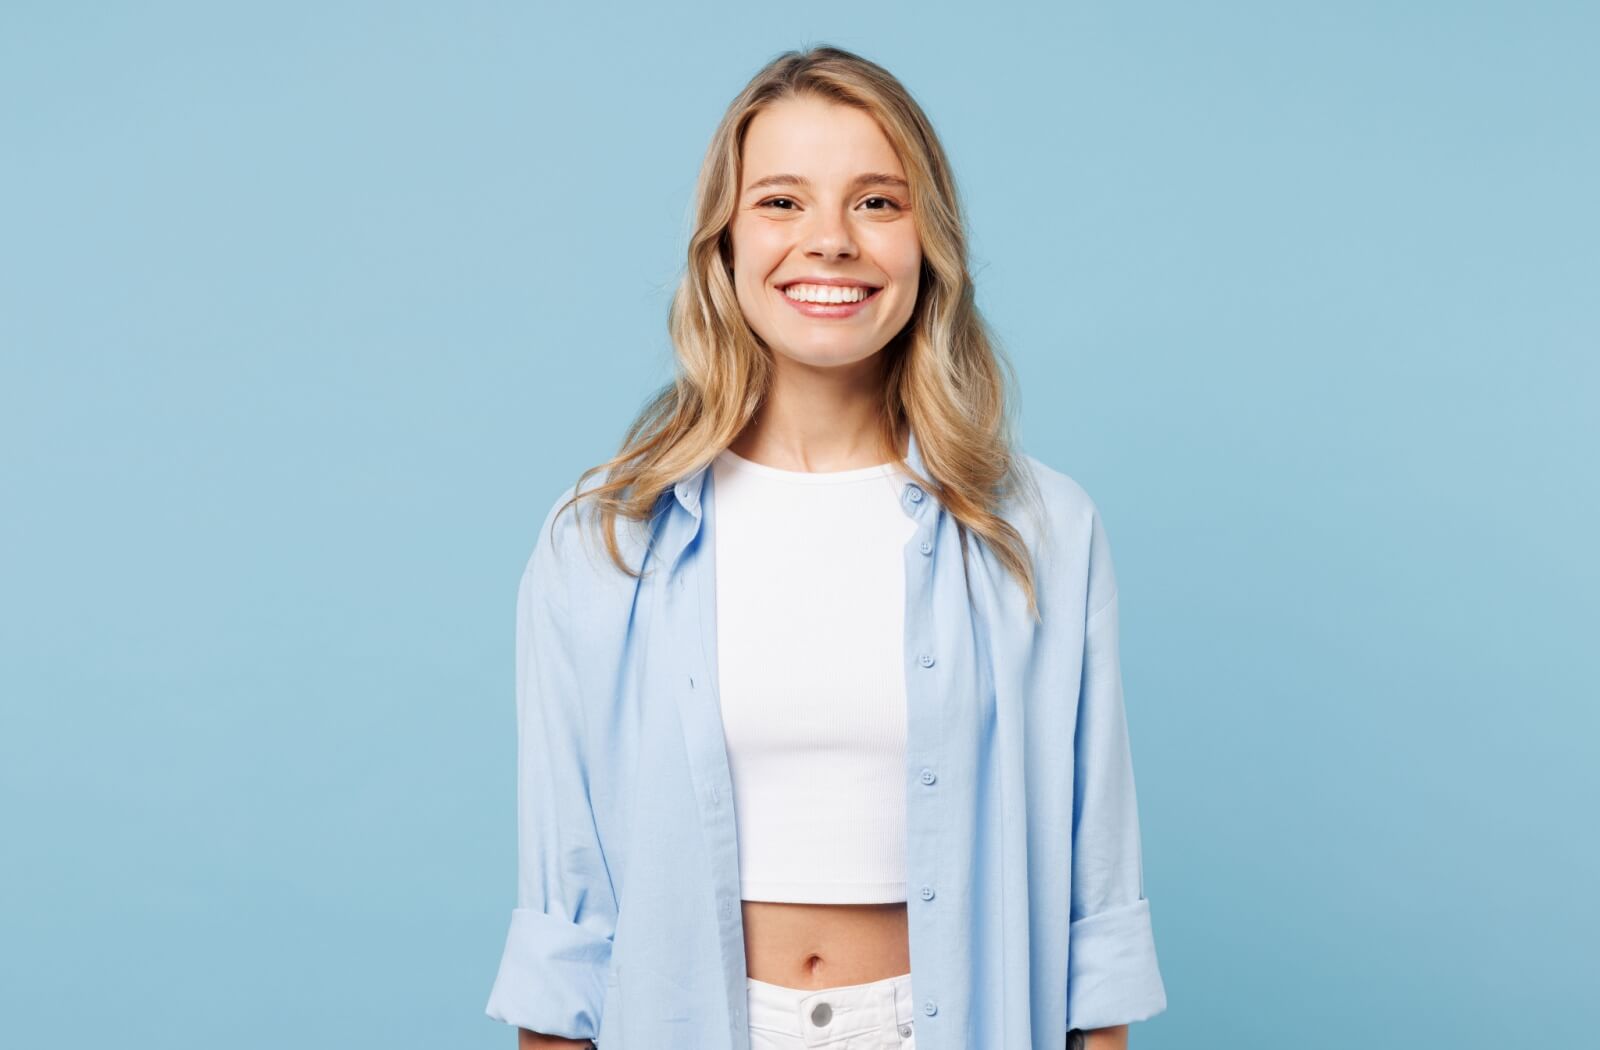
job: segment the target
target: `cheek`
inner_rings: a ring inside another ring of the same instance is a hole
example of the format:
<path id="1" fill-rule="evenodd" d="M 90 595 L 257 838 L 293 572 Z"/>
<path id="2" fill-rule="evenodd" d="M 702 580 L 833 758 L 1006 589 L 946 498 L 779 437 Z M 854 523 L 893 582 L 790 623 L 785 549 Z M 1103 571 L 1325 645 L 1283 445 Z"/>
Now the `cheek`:
<path id="1" fill-rule="evenodd" d="M 735 279 L 739 285 L 759 288 L 784 257 L 784 246 L 777 241 L 772 232 L 753 226 L 741 228 L 736 223 L 731 237 L 733 250 Z"/>
<path id="2" fill-rule="evenodd" d="M 914 237 L 900 238 L 887 249 L 891 253 L 882 259 L 882 264 L 898 287 L 898 299 L 892 312 L 891 324 L 903 324 L 913 314 L 920 290 L 919 286 L 923 259 L 919 241 Z"/>
<path id="3" fill-rule="evenodd" d="M 920 245 L 913 228 L 903 231 L 898 229 L 879 246 L 877 257 L 880 266 L 896 281 L 904 286 L 913 286 L 920 271 L 922 260 Z"/>

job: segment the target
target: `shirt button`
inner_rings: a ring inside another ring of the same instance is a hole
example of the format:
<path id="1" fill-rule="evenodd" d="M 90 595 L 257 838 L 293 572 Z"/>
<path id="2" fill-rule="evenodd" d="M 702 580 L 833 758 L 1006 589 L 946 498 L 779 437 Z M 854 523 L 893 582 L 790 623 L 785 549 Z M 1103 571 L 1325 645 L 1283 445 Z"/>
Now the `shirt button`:
<path id="1" fill-rule="evenodd" d="M 934 657 L 930 654 L 924 653 L 919 658 L 919 662 L 923 668 L 931 667 L 934 663 Z"/>
<path id="2" fill-rule="evenodd" d="M 921 553 L 925 555 L 930 555 L 932 550 L 932 544 L 928 541 L 922 541 L 919 546 Z"/>
<path id="3" fill-rule="evenodd" d="M 924 885 L 921 889 L 921 897 L 925 900 L 930 900 L 934 897 L 935 893 L 932 887 Z"/>
<path id="4" fill-rule="evenodd" d="M 926 785 L 934 783 L 936 779 L 936 775 L 932 769 L 926 767 L 922 769 L 920 776 L 921 781 Z"/>
<path id="5" fill-rule="evenodd" d="M 934 1000 L 928 998 L 923 1005 L 923 1012 L 930 1016 L 936 1014 L 937 1010 L 937 1006 Z"/>
<path id="6" fill-rule="evenodd" d="M 912 1025 L 909 1023 L 899 1025 L 898 1032 L 903 1037 L 909 1038 L 912 1031 Z"/>
<path id="7" fill-rule="evenodd" d="M 913 484 L 907 486 L 907 494 L 909 499 L 913 502 L 920 502 L 923 497 L 923 492 L 921 488 Z"/>

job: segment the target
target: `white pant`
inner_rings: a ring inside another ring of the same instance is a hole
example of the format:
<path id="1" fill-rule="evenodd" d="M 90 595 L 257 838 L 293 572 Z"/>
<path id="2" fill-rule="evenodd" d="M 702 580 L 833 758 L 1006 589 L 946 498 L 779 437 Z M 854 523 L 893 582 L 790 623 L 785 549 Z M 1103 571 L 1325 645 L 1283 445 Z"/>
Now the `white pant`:
<path id="1" fill-rule="evenodd" d="M 821 989 L 792 988 L 747 978 L 747 997 L 751 1050 L 915 1050 L 911 977 L 909 973 L 868 983 Z"/>

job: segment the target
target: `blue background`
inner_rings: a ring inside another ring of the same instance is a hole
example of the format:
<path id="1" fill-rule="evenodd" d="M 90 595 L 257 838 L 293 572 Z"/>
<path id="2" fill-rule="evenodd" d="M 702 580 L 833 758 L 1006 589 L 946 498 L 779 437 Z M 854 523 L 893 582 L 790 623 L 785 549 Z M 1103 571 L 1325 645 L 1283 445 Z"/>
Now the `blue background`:
<path id="1" fill-rule="evenodd" d="M 1585 3 L 1229 3 L 563 6 L 509 3 L 73 4 L 11 1 L 0 12 L 0 650 L 1 1016 L 10 1047 L 510 1047 L 514 1033 L 482 1016 L 514 895 L 512 632 L 515 584 L 548 503 L 583 468 L 608 456 L 643 397 L 671 375 L 664 316 L 688 235 L 690 194 L 706 142 L 729 99 L 777 51 L 824 41 L 858 50 L 901 76 L 944 135 L 969 209 L 981 303 L 1021 372 L 1024 448 L 1084 483 L 1105 514 L 1121 577 L 1124 672 L 1167 1013 L 1134 1027 L 1137 1048 L 1576 1045 L 1593 1043 L 1600 930 L 1596 668 L 1600 306 L 1600 12 Z"/>

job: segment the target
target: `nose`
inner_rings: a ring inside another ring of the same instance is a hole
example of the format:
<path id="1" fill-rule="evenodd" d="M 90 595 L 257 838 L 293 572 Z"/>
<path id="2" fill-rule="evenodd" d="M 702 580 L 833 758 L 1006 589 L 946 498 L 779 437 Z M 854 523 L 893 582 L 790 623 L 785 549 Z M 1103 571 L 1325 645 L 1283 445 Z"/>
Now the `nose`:
<path id="1" fill-rule="evenodd" d="M 810 257 L 829 259 L 854 257 L 858 250 L 847 221 L 835 215 L 819 212 L 806 233 L 806 254 Z"/>

